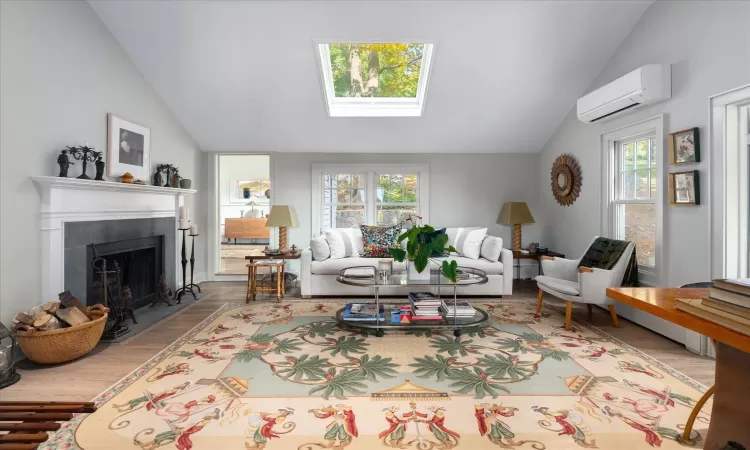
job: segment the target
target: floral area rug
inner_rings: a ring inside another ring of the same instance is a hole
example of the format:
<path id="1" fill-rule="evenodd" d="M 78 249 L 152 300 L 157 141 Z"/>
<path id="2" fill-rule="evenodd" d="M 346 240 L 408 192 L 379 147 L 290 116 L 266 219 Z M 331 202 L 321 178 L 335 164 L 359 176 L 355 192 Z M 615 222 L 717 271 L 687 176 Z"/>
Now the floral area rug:
<path id="1" fill-rule="evenodd" d="M 332 318 L 342 301 L 228 304 L 96 399 L 100 409 L 94 414 L 75 418 L 43 445 L 43 449 L 175 449 L 184 450 L 279 449 L 489 449 L 493 448 L 547 450 L 590 448 L 610 449 L 701 448 L 709 420 L 710 402 L 703 410 L 689 441 L 680 437 L 691 409 L 705 388 L 670 368 L 586 324 L 575 324 L 572 331 L 563 330 L 563 317 L 558 310 L 545 306 L 541 317 L 535 317 L 531 301 L 475 301 L 493 319 L 484 326 L 466 330 L 458 342 L 449 330 L 388 331 L 382 338 L 339 327 Z"/>

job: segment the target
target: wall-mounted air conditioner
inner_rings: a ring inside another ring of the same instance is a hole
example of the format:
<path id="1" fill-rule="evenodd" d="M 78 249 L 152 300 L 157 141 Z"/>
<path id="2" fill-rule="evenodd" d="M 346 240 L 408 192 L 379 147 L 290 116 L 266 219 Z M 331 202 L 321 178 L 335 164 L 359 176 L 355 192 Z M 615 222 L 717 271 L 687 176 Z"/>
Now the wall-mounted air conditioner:
<path id="1" fill-rule="evenodd" d="M 605 121 L 666 100 L 671 98 L 671 66 L 667 64 L 649 64 L 641 67 L 586 95 L 577 101 L 577 114 L 580 121 L 588 123 Z"/>

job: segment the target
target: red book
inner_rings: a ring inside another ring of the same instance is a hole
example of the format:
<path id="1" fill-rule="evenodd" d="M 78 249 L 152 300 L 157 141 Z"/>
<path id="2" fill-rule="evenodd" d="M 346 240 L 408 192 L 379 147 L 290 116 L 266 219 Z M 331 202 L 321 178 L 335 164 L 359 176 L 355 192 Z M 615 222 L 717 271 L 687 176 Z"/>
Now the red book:
<path id="1" fill-rule="evenodd" d="M 412 321 L 427 321 L 442 320 L 443 317 L 441 315 L 429 316 L 422 316 L 412 315 L 411 318 Z"/>

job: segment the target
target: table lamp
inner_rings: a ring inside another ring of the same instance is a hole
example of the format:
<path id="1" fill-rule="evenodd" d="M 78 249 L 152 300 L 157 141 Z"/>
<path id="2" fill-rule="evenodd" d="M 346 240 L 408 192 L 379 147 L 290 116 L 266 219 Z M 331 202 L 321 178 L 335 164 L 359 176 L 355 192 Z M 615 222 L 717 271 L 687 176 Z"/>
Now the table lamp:
<path id="1" fill-rule="evenodd" d="M 535 223 L 534 219 L 526 203 L 524 202 L 506 202 L 503 206 L 501 211 L 497 219 L 497 224 L 509 225 L 513 225 L 512 242 L 512 249 L 516 251 L 520 250 L 522 246 L 522 232 L 521 230 L 522 224 L 530 224 Z"/>
<path id="2" fill-rule="evenodd" d="M 274 205 L 271 209 L 265 225 L 267 227 L 279 227 L 279 251 L 287 251 L 287 227 L 294 227 L 298 226 L 298 223 L 296 215 L 292 207 L 287 205 Z"/>

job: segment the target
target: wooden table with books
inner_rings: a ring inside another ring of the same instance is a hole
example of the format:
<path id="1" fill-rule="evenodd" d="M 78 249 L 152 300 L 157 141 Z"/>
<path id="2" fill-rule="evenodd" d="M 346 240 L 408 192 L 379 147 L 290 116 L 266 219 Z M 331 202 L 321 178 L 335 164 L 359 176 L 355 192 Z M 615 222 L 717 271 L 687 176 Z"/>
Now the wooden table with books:
<path id="1" fill-rule="evenodd" d="M 478 326 L 490 318 L 484 310 L 472 307 L 466 300 L 458 300 L 456 293 L 457 286 L 466 286 L 488 283 L 486 273 L 477 269 L 458 267 L 462 275 L 455 284 L 443 276 L 439 270 L 432 270 L 428 279 L 411 279 L 406 272 L 397 272 L 382 274 L 372 266 L 360 266 L 340 270 L 337 278 L 338 282 L 349 285 L 372 289 L 374 294 L 374 302 L 353 302 L 337 311 L 335 318 L 338 322 L 349 327 L 364 329 L 374 329 L 377 337 L 383 336 L 386 329 L 400 329 L 419 328 L 423 329 L 444 328 L 452 328 L 456 337 L 460 337 L 462 328 Z M 390 300 L 386 303 L 380 302 L 380 289 L 385 287 L 410 287 L 415 291 L 402 301 Z M 441 297 L 441 289 L 449 295 Z"/>
<path id="2" fill-rule="evenodd" d="M 607 297 L 706 336 L 714 342 L 716 351 L 715 383 L 697 403 L 685 428 L 685 434 L 689 435 L 695 418 L 705 402 L 713 394 L 713 407 L 704 450 L 720 450 L 731 440 L 750 448 L 750 335 L 738 330 L 743 330 L 741 322 L 731 320 L 718 313 L 723 310 L 713 306 L 722 306 L 726 309 L 737 308 L 750 310 L 750 287 L 737 298 L 745 301 L 744 305 L 727 302 L 725 296 L 714 287 L 709 289 L 651 288 L 607 288 Z M 715 299 L 716 295 L 723 296 L 724 300 Z"/>

